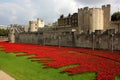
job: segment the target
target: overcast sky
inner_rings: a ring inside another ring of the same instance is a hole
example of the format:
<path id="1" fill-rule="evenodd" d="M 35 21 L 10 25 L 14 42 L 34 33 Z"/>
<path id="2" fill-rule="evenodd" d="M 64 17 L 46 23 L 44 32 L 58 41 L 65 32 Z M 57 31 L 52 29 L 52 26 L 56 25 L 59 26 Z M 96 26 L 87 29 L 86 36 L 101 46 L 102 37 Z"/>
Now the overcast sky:
<path id="1" fill-rule="evenodd" d="M 47 23 L 51 23 L 57 21 L 57 20 L 61 14 L 68 15 L 66 14 L 77 12 L 78 8 L 82 8 L 87 6 L 92 7 L 101 7 L 101 5 L 107 4 L 111 4 L 112 8 L 111 11 L 112 13 L 119 10 L 117 9 L 120 8 L 120 0 L 0 0 L 0 25 L 18 24 L 28 24 L 28 23 L 29 20 L 33 20 L 37 18 L 41 18 L 45 21 L 46 25 Z"/>

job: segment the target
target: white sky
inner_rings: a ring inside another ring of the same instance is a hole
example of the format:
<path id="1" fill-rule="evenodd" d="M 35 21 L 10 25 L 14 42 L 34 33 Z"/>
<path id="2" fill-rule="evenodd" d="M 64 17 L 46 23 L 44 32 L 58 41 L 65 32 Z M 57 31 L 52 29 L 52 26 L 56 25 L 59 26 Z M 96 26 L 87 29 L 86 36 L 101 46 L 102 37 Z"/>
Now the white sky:
<path id="1" fill-rule="evenodd" d="M 110 4 L 111 4 L 111 13 L 115 12 L 116 10 L 117 12 L 119 7 L 120 9 L 120 0 L 0 0 L 0 23 L 1 25 L 18 24 L 28 24 L 28 21 L 33 19 L 40 18 L 44 19 L 45 21 L 45 23 L 51 23 L 57 21 L 57 20 L 61 14 L 68 15 L 69 13 L 73 14 L 71 13 L 77 12 L 78 8 L 82 8 L 87 6 L 92 7 L 101 7 L 101 5 Z"/>

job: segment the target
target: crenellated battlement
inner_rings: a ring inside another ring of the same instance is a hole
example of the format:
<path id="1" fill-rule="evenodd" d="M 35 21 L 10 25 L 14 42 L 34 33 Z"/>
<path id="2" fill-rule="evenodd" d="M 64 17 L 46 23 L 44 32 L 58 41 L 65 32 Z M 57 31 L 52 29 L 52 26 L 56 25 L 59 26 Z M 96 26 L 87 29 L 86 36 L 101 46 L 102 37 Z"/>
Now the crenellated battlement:
<path id="1" fill-rule="evenodd" d="M 102 5 L 102 9 L 106 8 L 110 8 L 112 6 L 109 4 L 105 5 Z"/>
<path id="2" fill-rule="evenodd" d="M 109 23 L 111 18 L 110 13 L 111 5 L 109 4 L 105 5 L 101 5 L 103 6 L 100 8 L 95 8 L 97 7 L 93 8 L 86 7 L 78 9 L 78 22 L 79 32 L 88 32 L 86 31 L 94 32 L 96 30 L 105 30 L 111 25 Z"/>

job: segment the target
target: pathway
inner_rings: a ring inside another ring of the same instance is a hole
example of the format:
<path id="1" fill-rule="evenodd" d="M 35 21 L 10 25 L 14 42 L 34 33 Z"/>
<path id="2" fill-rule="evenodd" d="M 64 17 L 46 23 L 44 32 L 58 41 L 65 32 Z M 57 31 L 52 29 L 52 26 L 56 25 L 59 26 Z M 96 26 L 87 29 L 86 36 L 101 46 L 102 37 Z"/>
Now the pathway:
<path id="1" fill-rule="evenodd" d="M 16 80 L 4 72 L 0 70 L 0 80 Z"/>

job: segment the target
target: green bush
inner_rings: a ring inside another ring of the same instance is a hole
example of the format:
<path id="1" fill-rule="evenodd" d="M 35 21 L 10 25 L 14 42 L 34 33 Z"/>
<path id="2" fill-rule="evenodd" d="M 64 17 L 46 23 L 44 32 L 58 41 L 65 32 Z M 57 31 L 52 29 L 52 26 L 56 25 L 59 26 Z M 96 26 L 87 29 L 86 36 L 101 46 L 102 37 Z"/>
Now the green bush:
<path id="1" fill-rule="evenodd" d="M 8 36 L 9 30 L 7 29 L 0 29 L 0 36 Z"/>
<path id="2" fill-rule="evenodd" d="M 120 21 L 120 12 L 117 12 L 113 13 L 113 14 L 111 18 L 112 21 Z"/>

